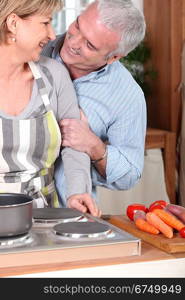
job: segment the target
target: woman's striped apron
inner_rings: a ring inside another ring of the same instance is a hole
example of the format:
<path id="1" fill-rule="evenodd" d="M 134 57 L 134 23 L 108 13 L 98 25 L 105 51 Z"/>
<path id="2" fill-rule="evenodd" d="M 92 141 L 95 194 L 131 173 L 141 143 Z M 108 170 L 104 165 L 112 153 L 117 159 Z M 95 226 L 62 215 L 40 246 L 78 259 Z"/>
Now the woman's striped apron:
<path id="1" fill-rule="evenodd" d="M 39 92 L 43 101 L 46 110 L 44 114 L 34 118 L 21 120 L 0 118 L 0 192 L 17 193 L 26 193 L 32 196 L 34 200 L 33 203 L 34 207 L 43 207 L 47 205 L 50 207 L 58 207 L 59 205 L 58 199 L 53 179 L 54 168 L 53 165 L 56 159 L 59 155 L 61 143 L 61 133 L 57 121 L 51 108 L 45 84 L 42 78 L 38 68 L 34 62 L 28 62 L 37 84 Z"/>

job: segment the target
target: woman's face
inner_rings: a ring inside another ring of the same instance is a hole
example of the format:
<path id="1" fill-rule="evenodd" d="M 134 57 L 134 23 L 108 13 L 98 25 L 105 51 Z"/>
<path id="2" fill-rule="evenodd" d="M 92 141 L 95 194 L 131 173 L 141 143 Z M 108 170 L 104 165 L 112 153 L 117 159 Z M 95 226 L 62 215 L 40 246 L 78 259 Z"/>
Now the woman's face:
<path id="1" fill-rule="evenodd" d="M 40 54 L 43 48 L 48 42 L 50 40 L 54 40 L 56 36 L 55 35 L 54 31 L 51 24 L 51 19 L 52 21 L 51 15 L 42 15 L 36 14 L 24 19 L 18 18 L 17 26 L 16 31 L 15 38 L 16 36 L 16 44 L 15 42 L 16 50 L 19 57 L 20 54 L 20 58 L 24 58 L 24 62 L 31 61 L 35 61 L 39 60 Z"/>

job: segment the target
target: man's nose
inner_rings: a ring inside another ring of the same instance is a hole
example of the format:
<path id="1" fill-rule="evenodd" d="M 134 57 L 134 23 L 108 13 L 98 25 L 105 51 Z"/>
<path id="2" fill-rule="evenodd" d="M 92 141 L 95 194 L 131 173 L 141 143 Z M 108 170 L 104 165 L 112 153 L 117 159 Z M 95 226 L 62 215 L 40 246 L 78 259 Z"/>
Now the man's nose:
<path id="1" fill-rule="evenodd" d="M 76 35 L 69 36 L 69 38 L 71 41 L 70 40 L 71 44 L 70 42 L 71 47 L 76 48 L 74 49 L 79 49 L 81 46 L 83 39 L 81 34 L 74 34 Z"/>

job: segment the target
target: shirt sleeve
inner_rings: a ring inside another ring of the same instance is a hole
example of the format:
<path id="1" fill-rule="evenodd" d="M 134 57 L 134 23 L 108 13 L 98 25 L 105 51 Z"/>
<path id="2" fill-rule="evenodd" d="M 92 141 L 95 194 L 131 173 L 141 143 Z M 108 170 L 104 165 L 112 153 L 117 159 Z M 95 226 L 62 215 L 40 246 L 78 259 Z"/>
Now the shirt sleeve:
<path id="1" fill-rule="evenodd" d="M 64 147 L 61 152 L 61 155 L 63 162 L 66 186 L 66 198 L 74 194 L 85 193 L 91 193 L 92 186 L 90 170 L 90 158 L 86 153 L 74 150 L 68 147 Z M 60 66 L 62 69 L 62 74 L 60 74 L 61 80 L 59 81 L 58 92 L 58 109 L 57 107 L 58 120 L 69 118 L 80 118 L 80 113 L 75 92 L 72 82 L 66 69 L 62 66 Z"/>
<path id="2" fill-rule="evenodd" d="M 146 133 L 146 106 L 144 96 L 142 92 L 132 102 L 132 104 L 127 112 L 121 112 L 116 120 L 109 126 L 107 134 L 108 138 L 108 152 L 106 170 L 106 180 L 99 174 L 95 168 L 92 169 L 92 175 L 93 185 L 97 185 L 106 187 L 110 189 L 123 190 L 129 189 L 137 183 L 141 176 L 143 168 L 144 160 L 145 135 Z"/>

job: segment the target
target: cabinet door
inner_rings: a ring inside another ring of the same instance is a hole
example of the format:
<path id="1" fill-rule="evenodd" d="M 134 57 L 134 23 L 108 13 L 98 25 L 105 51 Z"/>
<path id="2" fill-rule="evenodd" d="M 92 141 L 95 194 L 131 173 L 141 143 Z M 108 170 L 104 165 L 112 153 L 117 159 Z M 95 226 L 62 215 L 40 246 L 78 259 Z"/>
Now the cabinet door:
<path id="1" fill-rule="evenodd" d="M 181 81 L 181 55 L 185 29 L 183 16 L 185 9 L 185 0 L 144 0 L 144 10 L 147 26 L 147 39 L 152 52 L 152 62 L 158 73 L 157 80 L 152 81 L 153 87 L 153 93 L 147 98 L 148 110 L 148 122 L 150 127 L 173 131 L 178 133 L 180 126 L 181 110 L 181 94 L 179 90 L 179 86 Z"/>

